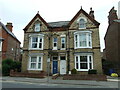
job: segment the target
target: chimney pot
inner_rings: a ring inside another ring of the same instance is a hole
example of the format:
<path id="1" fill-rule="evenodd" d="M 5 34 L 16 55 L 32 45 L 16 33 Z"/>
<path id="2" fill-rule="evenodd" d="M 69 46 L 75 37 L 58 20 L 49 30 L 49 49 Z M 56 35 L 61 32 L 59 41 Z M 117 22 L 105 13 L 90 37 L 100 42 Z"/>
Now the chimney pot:
<path id="1" fill-rule="evenodd" d="M 12 29 L 13 27 L 11 22 L 8 22 L 6 26 L 12 33 Z"/>
<path id="2" fill-rule="evenodd" d="M 90 9 L 89 15 L 94 19 L 95 18 L 94 15 L 94 11 L 92 10 L 92 6 Z"/>

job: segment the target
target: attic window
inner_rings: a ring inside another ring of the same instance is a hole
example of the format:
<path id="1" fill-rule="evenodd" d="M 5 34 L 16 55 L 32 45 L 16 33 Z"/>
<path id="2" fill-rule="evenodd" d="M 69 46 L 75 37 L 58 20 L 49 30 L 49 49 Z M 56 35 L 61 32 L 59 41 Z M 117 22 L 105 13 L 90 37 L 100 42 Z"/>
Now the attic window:
<path id="1" fill-rule="evenodd" d="M 40 31 L 40 23 L 35 23 L 35 30 L 36 32 Z"/>
<path id="2" fill-rule="evenodd" d="M 82 17 L 79 22 L 79 28 L 86 28 L 86 23 L 84 19 Z"/>

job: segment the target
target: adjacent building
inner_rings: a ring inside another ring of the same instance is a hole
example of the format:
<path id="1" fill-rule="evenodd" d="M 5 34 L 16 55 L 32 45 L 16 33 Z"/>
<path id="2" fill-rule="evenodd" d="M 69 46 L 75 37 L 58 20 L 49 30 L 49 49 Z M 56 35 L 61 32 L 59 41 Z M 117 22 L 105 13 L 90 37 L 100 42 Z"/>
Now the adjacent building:
<path id="1" fill-rule="evenodd" d="M 91 7 L 89 14 L 87 13 L 81 8 L 75 16 L 69 21 L 48 22 L 47 22 L 41 17 L 39 13 L 38 12 L 35 16 L 28 24 L 24 29 L 24 43 L 23 48 L 22 67 L 22 72 L 35 73 L 42 71 L 48 72 L 47 71 L 47 65 L 49 64 L 46 62 L 50 60 L 50 65 L 49 69 L 51 74 L 59 73 L 60 74 L 66 74 L 71 70 L 75 68 L 81 74 L 87 74 L 89 69 L 96 69 L 99 75 L 100 73 L 101 75 L 102 71 L 101 57 L 100 48 L 99 29 L 99 27 L 100 23 L 96 21 L 94 16 L 94 12 Z"/>
<path id="2" fill-rule="evenodd" d="M 9 58 L 10 59 L 19 61 L 20 59 L 20 45 L 21 43 L 20 42 L 13 33 L 12 30 L 13 32 L 12 27 L 13 29 L 12 23 L 7 23 L 7 25 L 4 25 L 1 21 L 0 24 L 0 49 L 1 57 L 0 55 L 2 61 L 3 60 Z"/>
<path id="3" fill-rule="evenodd" d="M 109 23 L 106 34 L 104 38 L 105 42 L 105 54 L 106 60 L 108 60 L 114 64 L 114 68 L 119 70 L 119 74 L 120 72 L 120 46 L 119 48 L 120 44 L 120 18 L 118 18 L 117 13 L 117 12 L 114 8 L 114 6 L 110 11 L 109 13 L 108 20 Z"/>

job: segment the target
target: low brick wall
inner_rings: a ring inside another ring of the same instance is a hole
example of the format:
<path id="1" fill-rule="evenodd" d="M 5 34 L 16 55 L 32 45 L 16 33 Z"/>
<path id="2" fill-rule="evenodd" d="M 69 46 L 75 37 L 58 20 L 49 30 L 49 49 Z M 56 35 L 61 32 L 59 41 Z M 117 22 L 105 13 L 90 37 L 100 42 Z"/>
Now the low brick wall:
<path id="1" fill-rule="evenodd" d="M 46 73 L 45 72 L 35 73 L 22 72 L 15 72 L 11 70 L 10 72 L 10 76 L 13 77 L 25 77 L 38 78 L 45 78 L 46 77 Z"/>
<path id="2" fill-rule="evenodd" d="M 107 81 L 107 79 L 106 75 L 98 75 L 94 74 L 90 74 L 88 75 L 65 75 L 63 76 L 63 80 L 89 80 L 102 81 Z"/>

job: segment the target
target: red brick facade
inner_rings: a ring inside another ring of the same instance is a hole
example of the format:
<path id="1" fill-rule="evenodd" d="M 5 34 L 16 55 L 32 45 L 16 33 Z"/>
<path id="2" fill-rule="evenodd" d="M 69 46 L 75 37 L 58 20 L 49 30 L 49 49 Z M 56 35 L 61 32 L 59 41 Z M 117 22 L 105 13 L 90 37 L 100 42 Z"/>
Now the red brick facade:
<path id="1" fill-rule="evenodd" d="M 106 60 L 108 60 L 112 62 L 113 62 L 114 66 L 114 68 L 119 69 L 120 71 L 120 46 L 119 48 L 120 44 L 120 21 L 117 16 L 116 10 L 114 10 L 114 7 L 110 10 L 108 18 L 109 22 L 109 24 L 104 40 L 105 38 L 105 53 L 104 53 L 106 56 Z"/>
<path id="2" fill-rule="evenodd" d="M 1 28 L 2 31 L 0 33 L 3 33 L 1 34 L 0 35 L 1 35 L 0 38 L 1 36 L 4 40 L 2 44 L 2 60 L 7 59 L 5 58 L 9 58 L 15 60 L 20 60 L 20 45 L 21 43 L 20 42 L 11 31 L 12 31 L 12 26 L 13 28 L 12 23 L 7 23 L 7 25 L 6 26 L 1 23 L 0 23 L 2 30 Z"/>

